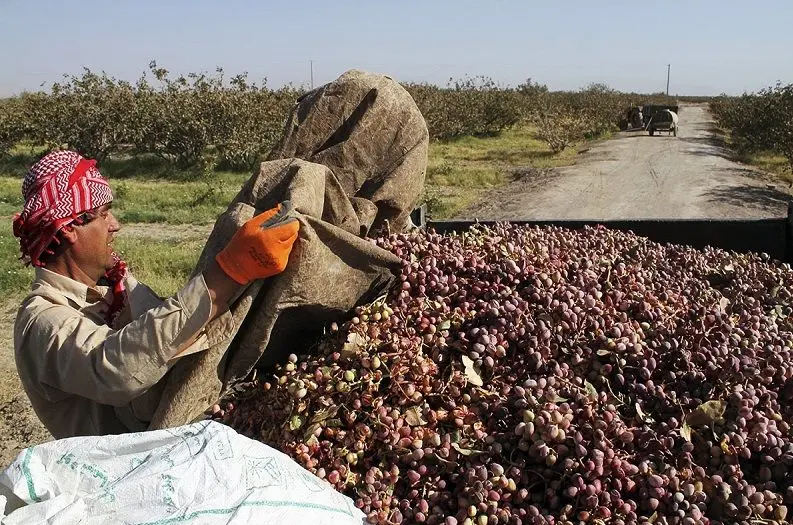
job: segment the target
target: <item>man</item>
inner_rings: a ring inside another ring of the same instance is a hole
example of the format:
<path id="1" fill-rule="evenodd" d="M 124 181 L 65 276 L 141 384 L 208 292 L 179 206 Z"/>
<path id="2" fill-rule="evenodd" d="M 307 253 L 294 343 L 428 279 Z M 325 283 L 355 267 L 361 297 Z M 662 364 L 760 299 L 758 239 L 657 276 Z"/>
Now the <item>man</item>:
<path id="1" fill-rule="evenodd" d="M 284 269 L 298 233 L 298 222 L 284 213 L 281 206 L 258 215 L 246 223 L 216 257 L 216 261 L 172 297 L 162 300 L 144 285 L 136 281 L 111 247 L 120 226 L 112 212 L 112 192 L 94 162 L 68 150 L 48 154 L 30 169 L 22 185 L 24 208 L 14 219 L 14 234 L 19 238 L 23 258 L 37 268 L 31 294 L 23 301 L 15 322 L 14 339 L 16 363 L 22 383 L 36 413 L 55 438 L 146 430 L 148 397 L 160 395 L 155 387 L 178 358 L 203 350 L 214 344 L 203 330 L 211 319 L 227 317 L 220 338 L 230 338 L 234 330 L 228 311 L 229 304 L 247 283 L 275 275 Z"/>

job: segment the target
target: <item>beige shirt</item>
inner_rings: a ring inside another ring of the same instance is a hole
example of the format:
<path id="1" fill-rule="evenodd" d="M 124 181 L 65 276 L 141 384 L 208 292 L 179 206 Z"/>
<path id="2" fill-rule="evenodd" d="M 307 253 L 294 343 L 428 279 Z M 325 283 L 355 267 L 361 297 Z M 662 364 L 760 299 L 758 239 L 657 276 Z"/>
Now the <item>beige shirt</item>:
<path id="1" fill-rule="evenodd" d="M 17 369 L 26 392 L 38 416 L 56 439 L 81 435 L 103 435 L 145 430 L 159 402 L 162 384 L 158 384 L 177 358 L 203 350 L 231 336 L 234 328 L 230 313 L 223 314 L 211 340 L 204 331 L 211 312 L 211 300 L 203 275 L 193 278 L 173 296 L 163 300 L 129 274 L 125 280 L 129 299 L 113 329 L 105 324 L 105 315 L 112 300 L 112 290 L 102 286 L 91 288 L 69 278 L 42 268 L 37 268 L 31 292 L 18 311 L 14 331 L 14 341 Z"/>

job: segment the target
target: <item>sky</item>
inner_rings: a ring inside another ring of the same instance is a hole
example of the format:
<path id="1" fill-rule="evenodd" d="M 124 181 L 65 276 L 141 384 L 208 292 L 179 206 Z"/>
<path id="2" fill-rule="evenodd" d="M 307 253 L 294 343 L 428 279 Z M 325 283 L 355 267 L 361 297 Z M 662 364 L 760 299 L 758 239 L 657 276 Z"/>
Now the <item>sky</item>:
<path id="1" fill-rule="evenodd" d="M 515 86 L 529 78 L 554 90 L 576 90 L 596 81 L 623 91 L 650 92 L 666 91 L 668 64 L 671 95 L 743 94 L 782 82 L 793 83 L 793 3 L 789 0 L 665 0 L 660 2 L 611 0 L 590 1 L 414 0 L 323 1 L 309 0 L 273 1 L 137 0 L 133 2 L 85 0 L 0 0 L 0 97 L 43 88 L 67 74 L 77 74 L 85 67 L 125 80 L 136 80 L 152 60 L 175 74 L 216 70 L 219 65 L 229 74 L 248 72 L 250 80 L 266 80 L 270 88 L 290 84 L 310 87 L 312 63 L 314 85 L 325 84 L 352 67 L 387 74 L 398 80 L 446 85 L 450 78 L 484 75 L 503 85 Z"/>

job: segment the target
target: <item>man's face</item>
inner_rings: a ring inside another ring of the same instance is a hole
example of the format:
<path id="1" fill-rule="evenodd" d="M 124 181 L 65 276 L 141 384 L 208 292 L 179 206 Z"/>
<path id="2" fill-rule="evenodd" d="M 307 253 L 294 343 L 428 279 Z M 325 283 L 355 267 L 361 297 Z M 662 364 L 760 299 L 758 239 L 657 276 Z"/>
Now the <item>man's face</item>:
<path id="1" fill-rule="evenodd" d="M 75 260 L 85 274 L 97 281 L 114 265 L 112 254 L 113 250 L 111 245 L 114 239 L 116 232 L 120 229 L 120 225 L 110 210 L 112 204 L 107 204 L 90 213 L 95 218 L 84 224 L 74 226 L 76 239 L 71 248 L 72 253 Z"/>

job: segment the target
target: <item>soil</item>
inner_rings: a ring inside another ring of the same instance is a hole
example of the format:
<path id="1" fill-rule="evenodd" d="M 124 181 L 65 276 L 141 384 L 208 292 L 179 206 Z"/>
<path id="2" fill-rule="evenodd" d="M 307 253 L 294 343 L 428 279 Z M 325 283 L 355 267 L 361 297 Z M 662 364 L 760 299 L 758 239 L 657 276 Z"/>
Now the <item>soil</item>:
<path id="1" fill-rule="evenodd" d="M 11 303 L 7 301 L 2 304 L 0 311 L 0 468 L 3 468 L 15 459 L 24 448 L 52 439 L 50 434 L 37 418 L 22 388 L 15 366 L 13 344 L 13 324 L 18 306 L 17 302 Z"/>

